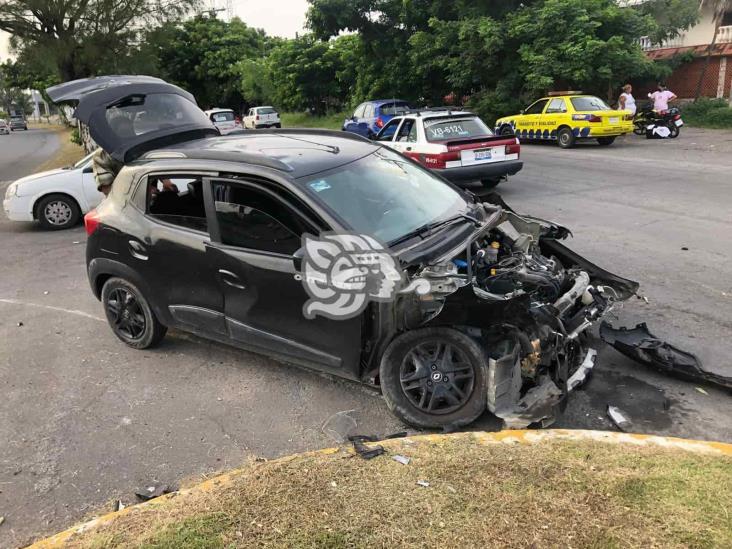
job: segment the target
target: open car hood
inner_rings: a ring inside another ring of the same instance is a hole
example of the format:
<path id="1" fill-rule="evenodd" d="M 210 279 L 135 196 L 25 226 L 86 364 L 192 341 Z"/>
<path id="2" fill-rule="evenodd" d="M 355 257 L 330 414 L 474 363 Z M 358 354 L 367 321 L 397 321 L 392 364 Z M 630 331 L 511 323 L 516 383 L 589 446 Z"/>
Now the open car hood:
<path id="1" fill-rule="evenodd" d="M 56 103 L 76 103 L 75 118 L 88 126 L 91 137 L 97 144 L 114 158 L 123 163 L 130 162 L 149 150 L 213 135 L 218 135 L 219 131 L 197 105 L 194 96 L 182 89 L 157 78 L 146 76 L 105 76 L 72 81 L 51 87 L 46 90 L 50 98 Z"/>

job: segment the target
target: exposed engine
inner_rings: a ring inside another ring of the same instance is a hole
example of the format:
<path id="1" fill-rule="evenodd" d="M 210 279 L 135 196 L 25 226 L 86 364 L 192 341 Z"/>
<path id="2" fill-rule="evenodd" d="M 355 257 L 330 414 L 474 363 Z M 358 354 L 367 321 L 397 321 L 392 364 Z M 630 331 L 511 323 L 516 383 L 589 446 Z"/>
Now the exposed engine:
<path id="1" fill-rule="evenodd" d="M 596 354 L 580 336 L 584 331 L 610 311 L 616 301 L 626 299 L 635 293 L 638 284 L 607 272 L 574 253 L 558 241 L 570 233 L 565 228 L 504 210 L 494 210 L 483 204 L 491 221 L 478 231 L 462 253 L 449 262 L 425 267 L 418 275 L 431 289 L 422 298 L 423 325 L 462 325 L 480 337 L 490 358 L 488 368 L 488 408 L 510 427 L 525 427 L 533 423 L 551 424 L 568 393 L 583 382 L 592 368 Z"/>

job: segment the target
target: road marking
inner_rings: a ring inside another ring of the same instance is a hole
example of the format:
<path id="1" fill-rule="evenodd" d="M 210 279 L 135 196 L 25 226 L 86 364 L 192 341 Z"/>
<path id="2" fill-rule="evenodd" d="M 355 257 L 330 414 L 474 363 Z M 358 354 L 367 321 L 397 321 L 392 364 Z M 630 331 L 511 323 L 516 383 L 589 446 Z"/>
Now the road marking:
<path id="1" fill-rule="evenodd" d="M 0 298 L 0 303 L 4 303 L 45 309 L 54 311 L 67 313 L 106 323 L 106 320 L 82 311 L 62 308 L 53 306 L 34 303 L 21 301 L 13 299 L 8 299 Z"/>

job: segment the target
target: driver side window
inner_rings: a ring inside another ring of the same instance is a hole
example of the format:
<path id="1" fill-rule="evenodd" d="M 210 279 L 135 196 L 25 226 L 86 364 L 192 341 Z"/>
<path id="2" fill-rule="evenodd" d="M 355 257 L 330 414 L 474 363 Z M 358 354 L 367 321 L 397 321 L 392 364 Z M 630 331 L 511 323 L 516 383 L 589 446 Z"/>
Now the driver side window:
<path id="1" fill-rule="evenodd" d="M 537 101 L 531 105 L 525 110 L 524 114 L 541 114 L 543 111 L 546 104 L 548 100 L 546 98 L 541 100 Z"/>

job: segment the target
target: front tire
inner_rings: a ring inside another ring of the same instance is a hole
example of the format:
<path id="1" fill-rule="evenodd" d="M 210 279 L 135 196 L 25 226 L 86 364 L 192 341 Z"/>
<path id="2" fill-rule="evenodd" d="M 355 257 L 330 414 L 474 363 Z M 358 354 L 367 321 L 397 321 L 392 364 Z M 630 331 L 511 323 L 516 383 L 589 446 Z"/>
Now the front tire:
<path id="1" fill-rule="evenodd" d="M 49 230 L 61 230 L 70 228 L 79 223 L 81 215 L 80 208 L 74 199 L 68 196 L 59 194 L 53 194 L 42 198 L 38 204 L 36 211 L 38 220 L 43 228 Z"/>
<path id="2" fill-rule="evenodd" d="M 608 146 L 613 144 L 616 138 L 616 137 L 612 136 L 614 137 L 603 137 L 597 138 L 597 140 L 600 146 Z"/>
<path id="3" fill-rule="evenodd" d="M 126 344 L 136 349 L 146 349 L 157 345 L 163 338 L 167 331 L 167 327 L 160 323 L 151 308 L 148 302 L 137 287 L 131 283 L 121 278 L 113 277 L 104 284 L 101 295 L 107 319 L 115 335 Z"/>
<path id="4" fill-rule="evenodd" d="M 571 128 L 565 127 L 559 130 L 557 136 L 557 142 L 559 147 L 565 149 L 572 148 L 576 142 L 576 138 Z"/>
<path id="5" fill-rule="evenodd" d="M 400 334 L 386 349 L 380 364 L 380 382 L 383 395 L 390 410 L 402 421 L 415 427 L 428 429 L 465 426 L 477 419 L 486 409 L 487 396 L 486 387 L 488 358 L 479 344 L 468 336 L 457 330 L 449 328 L 423 328 Z"/>

